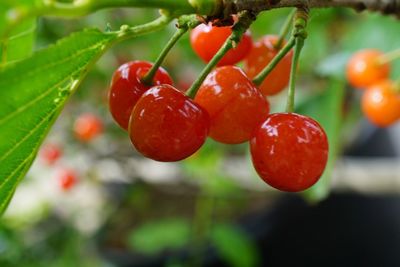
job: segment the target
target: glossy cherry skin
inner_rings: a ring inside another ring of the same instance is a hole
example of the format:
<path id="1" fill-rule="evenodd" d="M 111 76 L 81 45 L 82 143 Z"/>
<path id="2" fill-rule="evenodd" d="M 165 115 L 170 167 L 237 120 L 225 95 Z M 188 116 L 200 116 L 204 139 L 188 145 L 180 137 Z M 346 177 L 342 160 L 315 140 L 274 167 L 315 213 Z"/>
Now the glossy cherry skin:
<path id="1" fill-rule="evenodd" d="M 279 38 L 278 36 L 272 35 L 266 35 L 260 40 L 254 43 L 253 47 L 249 54 L 245 60 L 245 71 L 249 78 L 252 79 L 258 75 L 270 62 L 276 55 L 280 51 L 274 47 Z M 293 54 L 291 50 L 277 65 L 261 84 L 258 89 L 266 96 L 274 95 L 280 92 L 287 87 L 289 82 L 291 65 Z"/>
<path id="2" fill-rule="evenodd" d="M 67 191 L 73 188 L 77 182 L 77 176 L 75 172 L 73 170 L 69 169 L 64 169 L 59 172 L 59 183 L 60 187 L 63 191 Z"/>
<path id="3" fill-rule="evenodd" d="M 382 81 L 367 88 L 367 89 L 363 95 L 361 102 L 362 106 L 362 110 L 365 116 L 374 124 L 381 127 L 386 127 L 391 125 L 400 119 L 400 92 L 395 92 L 395 83 L 389 80 L 384 80 Z"/>
<path id="4" fill-rule="evenodd" d="M 203 144 L 208 136 L 209 128 L 209 116 L 205 110 L 177 89 L 169 85 L 159 85 L 152 88 L 143 94 L 135 106 L 131 115 L 129 131 L 130 138 L 132 143 L 137 150 L 146 157 L 159 161 L 168 162 L 181 160 L 188 157 L 197 151 Z"/>
<path id="5" fill-rule="evenodd" d="M 190 35 L 190 39 L 191 45 L 196 54 L 205 62 L 209 62 L 222 46 L 226 40 L 231 34 L 232 30 L 230 26 L 226 26 L 220 27 L 209 25 L 201 24 L 191 31 Z M 250 33 L 246 32 L 242 37 L 241 41 L 237 45 L 236 47 L 228 51 L 220 61 L 219 60 L 218 66 L 231 65 L 235 64 L 245 58 L 250 51 L 252 46 L 252 41 Z"/>
<path id="6" fill-rule="evenodd" d="M 276 113 L 269 116 L 255 132 L 250 144 L 251 153 L 253 165 L 260 176 L 266 183 L 275 188 L 283 191 L 294 192 L 302 191 L 310 187 L 318 181 L 323 172 L 327 162 L 328 156 L 328 142 L 326 134 L 320 125 L 314 120 L 308 117 L 293 113 Z"/>
<path id="7" fill-rule="evenodd" d="M 269 103 L 239 67 L 233 66 L 224 66 L 216 69 L 209 74 L 198 91 L 195 97 L 195 102 L 207 110 L 210 117 L 210 137 L 219 142 L 229 144 L 238 144 L 249 140 L 253 131 L 267 116 L 269 112 Z"/>
<path id="8" fill-rule="evenodd" d="M 151 68 L 153 64 L 145 61 L 133 61 L 122 65 L 114 72 L 110 86 L 109 97 L 109 109 L 114 119 L 120 126 L 126 130 L 128 129 L 130 115 L 135 104 L 143 93 L 152 87 L 152 85 L 148 85 L 142 82 L 141 80 L 148 72 Z M 172 80 L 168 73 L 164 69 L 160 67 L 157 71 L 153 81 L 153 85 L 168 84 L 172 85 Z"/>
<path id="9" fill-rule="evenodd" d="M 81 115 L 80 115 L 75 122 L 73 128 L 74 134 L 77 139 L 83 142 L 88 142 L 94 139 L 100 135 L 103 131 L 103 123 L 101 119 L 95 115 L 90 113 L 86 113 Z"/>
<path id="10" fill-rule="evenodd" d="M 387 63 L 383 64 L 379 64 L 379 59 L 383 54 L 381 51 L 373 49 L 366 49 L 358 52 L 353 55 L 348 62 L 346 72 L 347 78 L 349 83 L 354 87 L 360 89 L 364 89 L 369 86 L 373 85 L 381 80 L 388 79 L 390 72 L 390 65 Z"/>
<path id="11" fill-rule="evenodd" d="M 62 150 L 60 146 L 54 143 L 45 143 L 41 148 L 39 153 L 40 157 L 40 158 L 44 163 L 48 165 L 52 165 L 60 158 L 62 154 Z"/>

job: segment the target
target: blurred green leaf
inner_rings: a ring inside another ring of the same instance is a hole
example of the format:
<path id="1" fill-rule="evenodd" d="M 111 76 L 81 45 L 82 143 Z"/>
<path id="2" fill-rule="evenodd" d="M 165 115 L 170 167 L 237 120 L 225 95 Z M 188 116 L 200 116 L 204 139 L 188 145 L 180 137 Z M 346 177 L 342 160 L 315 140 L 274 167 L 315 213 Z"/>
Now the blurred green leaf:
<path id="1" fill-rule="evenodd" d="M 334 77 L 338 79 L 344 79 L 342 78 L 346 76 L 345 75 L 346 66 L 350 53 L 344 52 L 339 52 L 341 53 L 334 54 L 327 56 L 324 60 L 319 63 L 316 69 L 316 74 L 317 72 L 320 76 L 327 77 Z"/>
<path id="2" fill-rule="evenodd" d="M 101 33 L 100 31 L 92 29 L 76 33 L 47 48 L 36 53 L 31 57 L 8 66 L 0 72 L 0 97 L 3 101 L 0 110 L 0 214 L 4 211 L 17 185 L 26 172 L 37 152 L 42 141 L 67 100 L 80 83 L 90 67 L 106 49 L 114 39 L 114 35 Z"/>
<path id="3" fill-rule="evenodd" d="M 28 56 L 32 53 L 34 43 L 36 26 L 36 18 L 29 18 L 16 25 L 8 32 L 5 31 L 9 25 L 8 19 L 19 10 L 28 8 L 33 5 L 34 1 L 30 0 L 25 0 L 12 3 L 5 3 L 7 2 L 0 3 L 0 65 L 10 62 L 22 59 Z"/>
<path id="4" fill-rule="evenodd" d="M 304 197 L 311 201 L 319 201 L 325 198 L 329 194 L 330 182 L 330 178 L 337 156 L 339 152 L 340 144 L 339 138 L 342 125 L 343 115 L 342 117 L 345 92 L 345 84 L 343 81 L 331 79 L 328 86 L 321 94 L 315 96 L 310 100 L 305 102 L 296 109 L 296 112 L 312 117 L 322 125 L 328 137 L 329 145 L 328 163 L 322 176 L 316 184 L 308 190 L 304 192 Z"/>
<path id="5" fill-rule="evenodd" d="M 168 249 L 178 249 L 183 247 L 189 242 L 190 234 L 190 223 L 184 219 L 178 218 L 169 218 L 147 223 L 135 229 L 129 234 L 127 242 L 131 249 L 146 254 L 154 255 Z"/>
<path id="6" fill-rule="evenodd" d="M 182 162 L 184 170 L 187 174 L 187 176 L 198 180 L 204 193 L 219 196 L 236 194 L 240 193 L 239 188 L 231 177 L 228 176 L 222 168 L 224 156 L 224 146 L 218 147 L 215 141 L 209 139 L 203 147 L 193 156 Z"/>
<path id="7" fill-rule="evenodd" d="M 231 225 L 225 224 L 216 224 L 211 233 L 211 239 L 213 244 L 217 250 L 219 254 L 230 266 L 235 267 L 249 267 L 258 266 L 259 258 L 259 253 L 256 246 L 242 230 L 238 228 Z"/>
<path id="8" fill-rule="evenodd" d="M 27 57 L 32 54 L 34 44 L 36 25 L 36 19 L 29 19 L 20 24 L 3 43 L 4 45 L 0 47 L 0 57 L 3 63 L 16 61 Z M 6 52 L 6 55 L 2 54 Z"/>
<path id="9" fill-rule="evenodd" d="M 77 259 L 79 259 L 79 267 L 83 267 L 104 266 L 92 251 L 88 241 L 81 233 L 57 220 L 48 220 L 45 228 L 40 224 L 32 228 L 25 228 L 24 231 L 19 231 L 2 222 L 0 225 L 0 266 L 5 267 L 27 266 L 32 267 L 68 267 L 77 265 Z M 35 238 L 27 240 L 27 233 L 34 233 Z"/>

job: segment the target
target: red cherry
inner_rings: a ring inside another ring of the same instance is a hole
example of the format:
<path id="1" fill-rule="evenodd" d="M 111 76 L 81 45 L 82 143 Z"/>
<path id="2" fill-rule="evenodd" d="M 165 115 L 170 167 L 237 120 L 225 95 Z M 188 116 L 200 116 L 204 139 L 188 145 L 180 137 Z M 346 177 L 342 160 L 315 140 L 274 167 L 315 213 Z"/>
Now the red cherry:
<path id="1" fill-rule="evenodd" d="M 210 137 L 222 143 L 233 144 L 241 143 L 249 140 L 253 131 L 267 116 L 269 112 L 269 103 L 250 80 L 246 76 L 240 68 L 233 66 L 224 66 L 216 69 L 209 74 L 198 91 L 194 101 L 207 110 L 210 116 Z"/>
<path id="2" fill-rule="evenodd" d="M 70 169 L 64 169 L 60 171 L 59 176 L 59 184 L 61 189 L 65 191 L 67 191 L 73 188 L 73 187 L 77 182 L 77 177 L 76 172 Z"/>
<path id="3" fill-rule="evenodd" d="M 145 61 L 133 61 L 122 65 L 114 72 L 110 87 L 109 98 L 109 105 L 110 111 L 114 119 L 120 126 L 126 130 L 128 129 L 129 118 L 135 104 L 143 93 L 152 87 L 142 82 L 141 80 L 148 72 L 151 68 L 153 64 Z M 153 81 L 153 85 L 168 84 L 172 84 L 172 80 L 168 73 L 164 69 L 160 67 L 157 71 Z"/>
<path id="4" fill-rule="evenodd" d="M 252 79 L 258 75 L 270 62 L 276 55 L 280 50 L 274 47 L 279 38 L 278 36 L 272 35 L 266 35 L 260 40 L 254 44 L 252 49 L 248 55 L 245 60 L 245 70 L 250 79 Z M 259 87 L 260 90 L 265 96 L 274 95 L 280 92 L 287 87 L 289 82 L 291 65 L 293 54 L 291 50 L 277 65 L 261 84 Z"/>
<path id="5" fill-rule="evenodd" d="M 379 59 L 383 54 L 381 51 L 373 49 L 366 49 L 358 52 L 353 55 L 350 59 L 347 65 L 346 72 L 347 78 L 350 84 L 354 87 L 360 89 L 364 89 L 369 86 L 371 86 L 381 81 L 389 78 L 390 71 L 390 67 L 389 63 L 379 64 Z"/>
<path id="6" fill-rule="evenodd" d="M 219 27 L 203 24 L 201 24 L 191 31 L 190 35 L 190 39 L 191 45 L 196 54 L 205 62 L 209 62 L 222 46 L 226 40 L 231 34 L 232 30 L 230 26 Z M 237 45 L 236 47 L 227 52 L 217 65 L 219 66 L 228 65 L 232 65 L 238 62 L 244 58 L 250 52 L 252 45 L 252 41 L 250 33 L 246 32 L 242 37 L 241 41 Z"/>
<path id="7" fill-rule="evenodd" d="M 177 161 L 185 158 L 196 152 L 206 140 L 209 129 L 209 117 L 206 111 L 176 88 L 169 85 L 160 85 L 152 88 L 143 94 L 133 109 L 129 125 L 129 132 L 132 143 L 137 150 L 145 156 L 154 160 L 161 161 Z"/>
<path id="8" fill-rule="evenodd" d="M 75 121 L 73 130 L 74 130 L 75 137 L 79 140 L 83 142 L 87 142 L 90 141 L 95 138 L 102 133 L 103 129 L 103 124 L 100 118 L 99 118 L 95 115 L 90 113 L 86 113 L 81 115 L 80 115 L 76 121 Z"/>
<path id="9" fill-rule="evenodd" d="M 269 115 L 265 121 L 256 131 L 250 143 L 251 152 L 253 164 L 257 172 L 264 181 L 273 187 L 283 191 L 296 192 L 304 190 L 310 187 L 318 181 L 323 172 L 327 162 L 328 154 L 328 142 L 326 134 L 320 125 L 314 120 L 308 117 L 293 113 L 278 113 Z"/>
<path id="10" fill-rule="evenodd" d="M 52 165 L 60 158 L 62 154 L 62 150 L 60 146 L 54 143 L 45 143 L 41 148 L 39 154 L 42 161 L 48 165 Z"/>

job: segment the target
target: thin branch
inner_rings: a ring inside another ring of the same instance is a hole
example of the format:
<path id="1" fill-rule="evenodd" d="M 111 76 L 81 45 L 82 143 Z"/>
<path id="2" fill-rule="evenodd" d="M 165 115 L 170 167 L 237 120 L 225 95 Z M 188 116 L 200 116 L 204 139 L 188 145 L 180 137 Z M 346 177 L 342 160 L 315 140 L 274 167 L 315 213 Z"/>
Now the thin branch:
<path id="1" fill-rule="evenodd" d="M 309 8 L 318 8 L 339 7 L 343 7 L 352 8 L 358 11 L 368 10 L 372 11 L 376 11 L 380 12 L 384 14 L 390 14 L 395 15 L 400 18 L 400 0 L 271 0 L 267 1 L 263 0 L 223 0 L 227 5 L 231 5 L 230 9 L 236 12 L 243 10 L 249 10 L 257 13 L 266 10 L 287 7 L 294 7 L 308 5 Z"/>

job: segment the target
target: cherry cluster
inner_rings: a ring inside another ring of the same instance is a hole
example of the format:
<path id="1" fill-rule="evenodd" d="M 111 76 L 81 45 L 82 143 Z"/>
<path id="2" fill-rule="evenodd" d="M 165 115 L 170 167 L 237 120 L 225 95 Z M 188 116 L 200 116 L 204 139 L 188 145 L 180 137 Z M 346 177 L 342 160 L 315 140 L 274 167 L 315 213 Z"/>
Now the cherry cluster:
<path id="1" fill-rule="evenodd" d="M 362 110 L 364 114 L 371 122 L 380 127 L 386 127 L 391 125 L 400 120 L 400 84 L 399 84 L 389 79 L 390 71 L 390 64 L 384 60 L 384 55 L 381 51 L 374 49 L 366 49 L 356 52 L 350 59 L 347 66 L 347 78 L 349 82 L 353 87 L 364 90 L 361 103 Z"/>
<path id="2" fill-rule="evenodd" d="M 214 70 L 210 72 L 192 99 L 174 87 L 172 79 L 163 68 L 159 67 L 150 85 L 143 79 L 154 64 L 143 61 L 135 61 L 124 64 L 117 69 L 112 78 L 109 96 L 109 105 L 112 116 L 119 125 L 128 132 L 133 146 L 143 155 L 154 160 L 167 162 L 185 159 L 197 151 L 203 144 L 208 136 L 219 142 L 227 144 L 237 144 L 249 141 L 253 164 L 260 177 L 271 186 L 284 191 L 295 192 L 304 190 L 316 183 L 324 171 L 328 155 L 328 143 L 326 134 L 320 125 L 314 120 L 308 117 L 294 113 L 281 113 L 269 114 L 270 104 L 266 97 L 279 93 L 288 85 L 292 58 L 292 52 L 288 53 L 260 85 L 256 86 L 251 80 L 276 56 L 283 44 L 277 45 L 280 37 L 268 35 L 253 43 L 250 33 L 246 32 L 239 43 L 225 54 Z M 233 31 L 230 26 L 217 27 L 210 24 L 201 24 L 191 31 L 190 39 L 192 47 L 196 54 L 206 62 L 210 61 Z M 234 65 L 244 59 L 244 70 Z"/>

